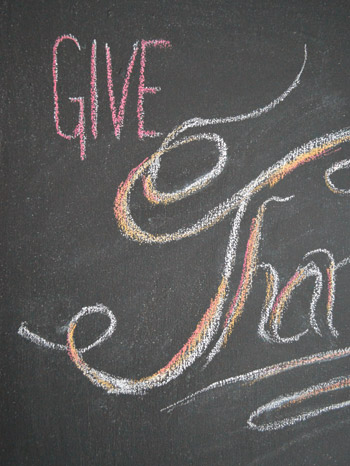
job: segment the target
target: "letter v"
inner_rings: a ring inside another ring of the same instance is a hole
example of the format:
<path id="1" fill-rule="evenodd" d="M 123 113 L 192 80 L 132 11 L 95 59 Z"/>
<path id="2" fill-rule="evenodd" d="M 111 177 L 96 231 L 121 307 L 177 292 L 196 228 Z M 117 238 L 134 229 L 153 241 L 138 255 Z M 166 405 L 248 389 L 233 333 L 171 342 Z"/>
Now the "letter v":
<path id="1" fill-rule="evenodd" d="M 117 139 L 120 139 L 120 133 L 123 126 L 124 121 L 125 107 L 128 94 L 130 79 L 134 66 L 136 57 L 138 52 L 138 40 L 133 46 L 133 52 L 131 56 L 129 61 L 122 91 L 122 95 L 119 107 L 118 114 L 116 113 L 116 109 L 114 92 L 113 88 L 112 69 L 112 62 L 111 58 L 110 49 L 107 43 L 105 45 L 106 55 L 107 77 L 108 95 L 109 93 L 110 106 L 115 135 Z"/>

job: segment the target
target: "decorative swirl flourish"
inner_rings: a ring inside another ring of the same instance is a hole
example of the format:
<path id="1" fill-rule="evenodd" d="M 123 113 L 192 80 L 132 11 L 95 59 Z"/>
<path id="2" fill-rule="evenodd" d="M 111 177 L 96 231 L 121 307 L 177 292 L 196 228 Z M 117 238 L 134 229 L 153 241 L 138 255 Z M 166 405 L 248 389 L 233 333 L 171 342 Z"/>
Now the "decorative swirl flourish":
<path id="1" fill-rule="evenodd" d="M 343 195 L 350 194 L 350 189 L 345 189 L 337 188 L 330 179 L 330 175 L 331 175 L 337 171 L 350 168 L 350 159 L 348 160 L 343 160 L 339 162 L 334 163 L 331 167 L 326 170 L 325 175 L 325 181 L 328 188 L 334 193 Z"/>
<path id="2" fill-rule="evenodd" d="M 126 180 L 120 184 L 114 203 L 114 212 L 121 231 L 130 239 L 143 243 L 166 243 L 191 237 L 211 227 L 236 210 L 229 237 L 220 281 L 215 295 L 196 328 L 184 345 L 167 364 L 152 375 L 138 380 L 118 377 L 90 367 L 83 358 L 84 353 L 100 344 L 112 335 L 116 327 L 116 320 L 112 312 L 103 305 L 98 305 L 84 308 L 73 317 L 68 328 L 66 345 L 52 343 L 30 331 L 24 322 L 18 330 L 19 334 L 37 344 L 51 349 L 66 350 L 77 368 L 94 384 L 113 394 L 143 394 L 149 390 L 166 384 L 177 377 L 197 359 L 205 353 L 219 330 L 224 306 L 230 293 L 229 284 L 235 264 L 240 227 L 248 205 L 254 195 L 266 187 L 272 187 L 302 165 L 330 155 L 337 146 L 350 141 L 350 128 L 345 128 L 314 139 L 290 152 L 225 201 L 219 204 L 190 226 L 183 227 L 173 233 L 155 234 L 145 231 L 135 223 L 130 210 L 130 197 L 136 182 L 142 179 L 145 197 L 153 204 L 167 204 L 181 200 L 203 189 L 223 172 L 227 159 L 227 145 L 219 135 L 214 133 L 202 133 L 176 139 L 181 134 L 188 129 L 235 122 L 256 118 L 270 111 L 283 101 L 298 85 L 307 60 L 307 51 L 305 46 L 303 63 L 299 72 L 289 87 L 277 98 L 265 106 L 248 113 L 232 117 L 207 119 L 195 118 L 186 121 L 169 133 L 158 150 L 130 172 Z M 274 196 L 264 202 L 251 222 L 240 283 L 225 317 L 220 335 L 207 357 L 207 365 L 226 343 L 242 314 L 253 283 L 253 279 L 260 266 L 266 270 L 267 284 L 266 300 L 258 331 L 261 337 L 276 343 L 283 343 L 298 340 L 307 330 L 289 338 L 282 338 L 279 334 L 283 314 L 292 293 L 305 279 L 312 276 L 316 280 L 310 307 L 310 323 L 315 332 L 321 334 L 315 316 L 315 307 L 322 289 L 322 273 L 314 261 L 298 268 L 295 274 L 278 295 L 278 274 L 271 264 L 259 264 L 258 256 L 264 217 L 267 205 L 272 201 L 283 202 L 290 200 L 292 196 L 284 199 Z M 211 170 L 175 192 L 159 192 L 156 185 L 162 156 L 183 145 L 202 140 L 215 143 L 219 154 L 217 162 Z M 82 349 L 76 348 L 75 333 L 80 318 L 97 313 L 109 316 L 110 324 L 106 331 L 93 343 Z M 255 380 L 319 360 L 330 359 L 344 356 L 340 350 L 273 366 L 231 379 L 237 381 Z M 333 335 L 338 336 L 332 321 L 336 270 L 349 263 L 349 257 L 336 265 L 331 254 L 326 252 L 329 258 L 327 319 L 328 325 Z M 305 397 L 317 396 L 318 392 L 314 386 L 304 392 L 297 393 L 263 406 L 253 413 L 248 422 L 251 427 L 255 426 L 253 420 L 264 412 L 283 407 L 290 402 Z M 336 188 L 329 178 L 335 171 L 349 167 L 349 160 L 333 164 L 325 173 L 325 181 L 330 190 L 338 194 L 348 194 L 348 190 Z M 328 391 L 340 389 L 349 379 L 339 379 L 321 387 Z M 206 391 L 224 383 L 220 382 L 200 391 Z M 306 414 L 302 420 L 312 416 Z M 307 256 L 318 251 L 311 251 Z M 191 399 L 200 392 L 186 399 Z"/>
<path id="3" fill-rule="evenodd" d="M 250 428 L 261 432 L 281 429 L 320 415 L 324 413 L 350 406 L 350 400 L 338 403 L 334 403 L 324 407 L 310 410 L 297 415 L 272 422 L 258 425 L 253 421 L 265 413 L 283 409 L 312 398 L 318 397 L 329 392 L 346 389 L 350 387 L 350 375 L 335 378 L 323 383 L 311 386 L 303 390 L 284 396 L 279 397 L 260 407 L 252 413 L 247 422 Z"/>

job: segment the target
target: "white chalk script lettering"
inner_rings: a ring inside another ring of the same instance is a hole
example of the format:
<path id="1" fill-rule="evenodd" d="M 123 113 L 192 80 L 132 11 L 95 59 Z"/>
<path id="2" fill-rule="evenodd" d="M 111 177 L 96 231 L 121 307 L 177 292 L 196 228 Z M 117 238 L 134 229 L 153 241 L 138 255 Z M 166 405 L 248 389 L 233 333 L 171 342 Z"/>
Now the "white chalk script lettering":
<path id="1" fill-rule="evenodd" d="M 199 322 L 185 344 L 169 361 L 166 365 L 153 374 L 138 380 L 115 376 L 89 366 L 82 356 L 92 348 L 101 344 L 112 335 L 116 327 L 116 319 L 113 313 L 101 304 L 84 308 L 72 318 L 67 331 L 67 341 L 65 345 L 50 342 L 29 330 L 24 321 L 17 332 L 23 337 L 41 346 L 67 352 L 75 365 L 92 383 L 112 394 L 124 394 L 139 395 L 168 383 L 179 376 L 200 357 L 206 358 L 206 364 L 210 363 L 226 344 L 244 312 L 246 301 L 252 290 L 255 278 L 260 271 L 264 272 L 266 279 L 266 295 L 257 332 L 260 337 L 271 344 L 287 344 L 305 338 L 309 332 L 321 333 L 315 310 L 323 288 L 327 289 L 327 303 L 325 314 L 328 330 L 336 338 L 340 331 L 334 327 L 333 314 L 337 276 L 345 266 L 350 265 L 350 257 L 341 257 L 336 260 L 331 252 L 325 249 L 312 250 L 305 255 L 301 264 L 285 285 L 281 287 L 278 271 L 271 264 L 259 262 L 262 229 L 266 211 L 293 201 L 293 196 L 285 198 L 270 196 L 263 202 L 250 222 L 250 229 L 246 244 L 239 285 L 234 293 L 232 301 L 228 302 L 231 277 L 236 265 L 236 252 L 243 218 L 247 215 L 247 207 L 255 195 L 266 188 L 271 188 L 301 166 L 332 155 L 333 149 L 350 141 L 350 130 L 346 128 L 318 137 L 291 151 L 277 162 L 262 172 L 245 186 L 192 224 L 170 233 L 156 234 L 143 230 L 134 220 L 130 206 L 130 200 L 135 183 L 142 182 L 145 196 L 150 203 L 167 205 L 189 196 L 208 186 L 226 167 L 228 148 L 222 137 L 215 133 L 207 132 L 192 135 L 182 136 L 185 131 L 258 118 L 276 107 L 298 86 L 307 60 L 307 51 L 305 46 L 304 60 L 298 74 L 283 94 L 264 106 L 248 113 L 230 117 L 209 119 L 195 118 L 186 121 L 169 133 L 157 151 L 132 170 L 124 182 L 119 186 L 114 205 L 114 212 L 121 232 L 129 239 L 140 243 L 163 244 L 194 236 L 212 227 L 230 214 L 234 214 L 217 290 Z M 207 141 L 215 144 L 218 151 L 218 160 L 213 168 L 181 189 L 171 192 L 160 192 L 157 188 L 157 179 L 163 155 L 171 156 L 171 150 L 196 141 Z M 345 375 L 272 401 L 253 412 L 248 421 L 249 427 L 260 431 L 279 429 L 335 409 L 350 405 L 350 400 L 271 423 L 258 425 L 256 421 L 263 413 L 270 412 L 326 392 L 343 389 L 350 386 L 350 375 Z M 213 384 L 164 409 L 170 411 L 191 401 L 201 393 L 226 385 L 244 381 L 258 380 L 300 367 L 350 356 L 350 348 L 344 348 L 287 361 Z M 314 287 L 311 295 L 307 328 L 299 328 L 293 336 L 282 337 L 280 333 L 284 315 L 296 289 L 309 278 L 314 279 Z M 98 339 L 85 348 L 77 348 L 75 342 L 75 331 L 81 317 L 98 313 L 109 317 L 110 325 Z M 335 195 L 349 195 L 349 190 L 338 188 L 330 177 L 337 171 L 350 168 L 349 159 L 332 164 L 325 172 L 325 183 Z M 119 111 L 118 118 L 115 113 L 112 83 L 109 82 L 112 115 L 114 119 L 116 134 L 120 132 L 124 114 Z M 146 46 L 169 46 L 168 42 L 146 43 L 142 41 L 141 74 L 144 67 L 144 55 Z M 94 47 L 92 53 L 92 99 L 96 104 L 97 92 L 94 86 L 94 61 L 96 57 Z M 128 67 L 130 75 L 138 48 L 136 44 Z M 78 123 L 73 136 L 63 137 L 82 137 L 82 128 Z M 323 255 L 326 259 L 327 266 L 317 266 L 317 258 Z M 58 97 L 55 93 L 57 131 L 60 131 L 58 115 Z M 106 46 L 107 65 L 111 66 L 108 46 Z M 140 136 L 148 135 L 141 126 L 139 130 Z M 92 115 L 95 131 L 97 122 L 96 116 Z M 145 87 L 140 94 L 152 91 Z M 83 100 L 76 99 L 80 104 L 83 112 Z M 54 55 L 62 38 L 56 43 Z M 71 36 L 78 48 L 80 44 Z M 143 111 L 139 105 L 139 114 Z"/>

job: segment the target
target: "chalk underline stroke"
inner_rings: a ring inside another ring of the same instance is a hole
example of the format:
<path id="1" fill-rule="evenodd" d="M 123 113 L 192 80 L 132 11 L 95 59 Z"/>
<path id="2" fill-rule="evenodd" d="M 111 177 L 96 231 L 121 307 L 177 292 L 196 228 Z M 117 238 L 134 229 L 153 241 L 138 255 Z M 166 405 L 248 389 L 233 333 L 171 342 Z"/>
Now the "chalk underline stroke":
<path id="1" fill-rule="evenodd" d="M 101 344 L 112 335 L 116 327 L 116 319 L 111 311 L 101 304 L 84 308 L 73 317 L 68 327 L 66 345 L 52 343 L 30 331 L 24 321 L 18 331 L 21 336 L 40 346 L 67 352 L 75 365 L 94 384 L 110 393 L 140 395 L 156 387 L 162 386 L 176 378 L 206 352 L 219 330 L 224 308 L 230 293 L 230 280 L 235 264 L 241 224 L 249 203 L 255 194 L 266 187 L 271 188 L 300 166 L 329 155 L 341 144 L 350 142 L 350 128 L 345 128 L 314 139 L 290 152 L 225 201 L 212 209 L 202 218 L 190 226 L 181 228 L 173 233 L 153 234 L 143 230 L 135 223 L 130 210 L 130 196 L 137 181 L 142 180 L 145 197 L 153 204 L 167 204 L 181 200 L 208 186 L 224 169 L 227 159 L 227 145 L 219 135 L 214 133 L 201 133 L 175 140 L 179 135 L 190 128 L 201 128 L 205 126 L 242 121 L 258 117 L 270 111 L 283 101 L 299 84 L 307 59 L 307 49 L 305 44 L 303 65 L 290 86 L 277 98 L 265 106 L 248 113 L 232 117 L 207 119 L 195 118 L 186 121 L 169 133 L 156 153 L 147 158 L 131 171 L 125 181 L 119 186 L 114 205 L 114 211 L 120 230 L 127 238 L 141 243 L 162 244 L 191 237 L 212 227 L 232 212 L 236 210 L 227 244 L 220 284 L 215 295 L 195 330 L 184 345 L 167 364 L 152 375 L 137 380 L 115 376 L 90 367 L 83 358 L 84 353 Z M 260 337 L 273 343 L 285 343 L 296 341 L 307 333 L 308 329 L 287 339 L 279 335 L 284 311 L 294 290 L 310 277 L 316 279 L 310 307 L 309 318 L 310 328 L 316 333 L 321 334 L 315 315 L 315 308 L 321 293 L 323 274 L 314 261 L 300 266 L 284 288 L 278 294 L 279 284 L 278 273 L 271 264 L 259 264 L 258 257 L 262 230 L 266 209 L 270 203 L 287 203 L 295 196 L 283 198 L 272 196 L 262 203 L 251 222 L 240 282 L 225 318 L 220 335 L 207 357 L 207 364 L 222 350 L 243 313 L 244 307 L 253 285 L 253 280 L 259 268 L 265 270 L 267 283 L 266 300 L 258 331 Z M 156 186 L 162 156 L 182 145 L 203 140 L 215 143 L 219 153 L 218 161 L 212 169 L 186 186 L 171 193 L 159 192 Z M 82 349 L 76 348 L 74 334 L 79 320 L 84 316 L 97 313 L 104 314 L 110 319 L 110 326 L 95 342 Z M 333 324 L 333 311 L 336 271 L 349 263 L 349 257 L 336 264 L 330 251 L 318 250 L 309 252 L 304 259 L 315 253 L 326 253 L 329 263 L 326 270 L 328 281 L 327 321 L 329 329 L 335 338 L 338 334 Z M 350 161 L 345 160 L 333 164 L 325 173 L 325 183 L 334 194 L 349 195 L 349 190 L 337 188 L 329 177 L 337 171 L 349 168 Z M 254 418 L 261 414 L 259 410 L 249 421 L 252 428 Z M 273 409 L 266 405 L 263 412 Z M 284 401 L 279 401 L 279 406 L 284 406 Z"/>
<path id="2" fill-rule="evenodd" d="M 184 398 L 161 409 L 161 412 L 165 412 L 170 413 L 176 409 L 192 403 L 202 395 L 211 391 L 238 384 L 248 385 L 280 374 L 289 371 L 303 367 L 314 365 L 345 358 L 350 356 L 350 347 L 318 353 L 296 359 L 282 362 L 259 369 L 254 370 L 250 372 L 215 382 L 189 395 Z M 247 422 L 251 429 L 262 431 L 277 430 L 333 410 L 343 408 L 349 406 L 350 401 L 346 401 L 341 403 L 331 404 L 323 408 L 314 409 L 297 416 L 287 417 L 282 420 L 270 423 L 257 425 L 253 420 L 266 412 L 270 412 L 284 407 L 290 402 L 300 402 L 303 396 L 308 399 L 332 391 L 350 387 L 350 375 L 336 378 L 304 389 L 289 395 L 279 397 L 260 407 L 251 414 Z"/>

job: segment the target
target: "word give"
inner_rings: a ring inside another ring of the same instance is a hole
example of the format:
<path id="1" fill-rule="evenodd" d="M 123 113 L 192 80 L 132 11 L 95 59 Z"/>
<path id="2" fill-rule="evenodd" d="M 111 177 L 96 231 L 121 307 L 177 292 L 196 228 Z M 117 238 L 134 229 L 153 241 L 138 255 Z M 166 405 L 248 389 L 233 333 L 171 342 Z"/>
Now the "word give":
<path id="1" fill-rule="evenodd" d="M 133 51 L 128 64 L 123 86 L 121 99 L 119 104 L 118 113 L 117 111 L 113 86 L 112 71 L 112 62 L 110 48 L 106 42 L 105 46 L 108 94 L 115 137 L 119 139 L 124 120 L 126 102 L 128 95 L 130 80 L 138 53 L 141 47 L 137 110 L 138 124 L 138 136 L 140 140 L 146 137 L 156 137 L 161 136 L 161 133 L 144 129 L 144 94 L 154 94 L 160 91 L 160 87 L 145 87 L 146 49 L 150 47 L 157 47 L 164 48 L 171 47 L 170 42 L 165 40 L 141 40 L 141 46 L 138 40 L 133 46 Z M 82 50 L 78 41 L 73 35 L 62 35 L 56 39 L 53 49 L 53 64 L 52 68 L 53 76 L 54 110 L 54 117 L 57 134 L 62 137 L 68 140 L 79 138 L 80 144 L 80 156 L 83 161 L 86 156 L 86 135 L 85 112 L 85 101 L 84 97 L 69 97 L 70 102 L 79 103 L 79 109 L 78 122 L 72 134 L 67 134 L 62 131 L 60 124 L 59 102 L 58 89 L 58 50 L 59 46 L 63 41 L 68 40 L 73 41 L 77 47 L 79 51 Z M 91 133 L 96 140 L 98 133 L 98 101 L 97 78 L 96 64 L 97 44 L 96 40 L 94 40 L 91 47 L 90 96 L 91 118 Z"/>

